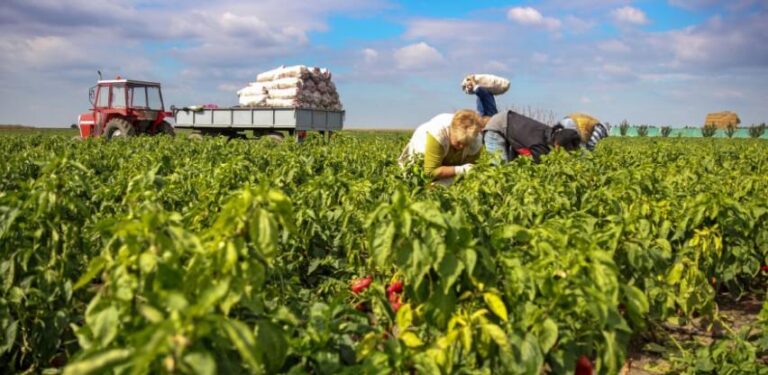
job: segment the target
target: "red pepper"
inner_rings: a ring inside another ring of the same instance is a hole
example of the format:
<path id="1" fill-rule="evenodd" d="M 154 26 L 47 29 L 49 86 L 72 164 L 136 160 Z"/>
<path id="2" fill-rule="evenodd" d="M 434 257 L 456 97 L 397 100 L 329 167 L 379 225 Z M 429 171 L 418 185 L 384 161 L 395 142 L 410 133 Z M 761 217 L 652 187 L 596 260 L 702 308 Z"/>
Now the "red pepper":
<path id="1" fill-rule="evenodd" d="M 517 148 L 519 149 L 515 149 L 515 151 L 518 155 L 531 157 L 533 156 L 530 150 L 531 149 L 525 148 Z"/>
<path id="2" fill-rule="evenodd" d="M 761 265 L 761 270 L 764 272 L 768 272 L 768 265 L 763 265 L 762 267 Z"/>
<path id="3" fill-rule="evenodd" d="M 397 293 L 402 293 L 403 288 L 404 284 L 402 281 L 397 281 L 388 286 L 387 291 L 388 294 Z"/>
<path id="4" fill-rule="evenodd" d="M 392 308 L 394 312 L 397 312 L 402 305 L 402 301 L 400 293 L 396 290 L 402 291 L 402 282 L 397 282 L 401 285 L 396 285 L 397 283 L 394 284 L 387 289 L 387 293 L 388 299 Z"/>
<path id="5" fill-rule="evenodd" d="M 393 303 L 400 300 L 400 295 L 396 293 L 388 293 L 388 299 L 390 303 Z"/>
<path id="6" fill-rule="evenodd" d="M 389 297 L 390 307 L 391 305 L 392 310 L 396 313 L 402 305 L 401 298 L 401 296 L 397 294 L 390 294 Z"/>
<path id="7" fill-rule="evenodd" d="M 591 362 L 586 356 L 582 356 L 578 359 L 575 370 L 574 375 L 593 375 L 593 368 Z"/>
<path id="8" fill-rule="evenodd" d="M 369 287 L 373 280 L 372 276 L 367 276 L 363 278 L 356 279 L 352 281 L 351 290 L 354 294 L 358 294 L 365 290 Z"/>

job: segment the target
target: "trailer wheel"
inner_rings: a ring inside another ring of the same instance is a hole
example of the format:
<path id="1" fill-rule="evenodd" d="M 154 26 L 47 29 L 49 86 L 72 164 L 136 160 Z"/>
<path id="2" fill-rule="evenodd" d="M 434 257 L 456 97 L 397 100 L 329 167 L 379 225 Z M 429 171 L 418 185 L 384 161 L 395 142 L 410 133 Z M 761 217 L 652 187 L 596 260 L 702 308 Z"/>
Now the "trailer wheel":
<path id="1" fill-rule="evenodd" d="M 204 137 L 202 133 L 197 132 L 195 133 L 189 134 L 187 138 L 190 140 L 197 141 L 202 141 Z"/>
<path id="2" fill-rule="evenodd" d="M 135 135 L 135 130 L 131 124 L 126 120 L 122 118 L 113 118 L 107 122 L 105 129 L 105 135 L 107 140 L 110 140 L 114 138 L 125 137 L 130 137 Z"/>
<path id="3" fill-rule="evenodd" d="M 284 136 L 282 133 L 276 132 L 270 132 L 267 136 L 267 138 L 278 143 L 280 143 L 284 141 Z"/>
<path id="4" fill-rule="evenodd" d="M 175 137 L 175 131 L 173 127 L 167 122 L 163 121 L 158 128 L 158 134 L 164 134 L 173 137 Z"/>

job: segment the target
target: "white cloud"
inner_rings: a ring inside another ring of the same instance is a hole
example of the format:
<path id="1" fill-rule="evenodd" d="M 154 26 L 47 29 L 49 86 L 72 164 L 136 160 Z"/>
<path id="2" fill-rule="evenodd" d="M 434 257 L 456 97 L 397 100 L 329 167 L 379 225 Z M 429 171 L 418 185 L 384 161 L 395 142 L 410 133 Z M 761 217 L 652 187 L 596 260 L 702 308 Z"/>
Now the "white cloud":
<path id="1" fill-rule="evenodd" d="M 590 30 L 596 26 L 597 22 L 590 20 L 586 20 L 576 17 L 572 15 L 569 15 L 564 18 L 564 23 L 568 31 L 579 34 L 580 33 L 584 33 Z"/>
<path id="2" fill-rule="evenodd" d="M 509 10 L 507 14 L 509 19 L 523 24 L 539 24 L 543 21 L 543 17 L 541 13 L 537 10 L 533 8 L 529 7 L 514 7 Z"/>
<path id="3" fill-rule="evenodd" d="M 764 71 L 768 64 L 768 49 L 755 47 L 762 45 L 768 37 L 768 29 L 764 25 L 764 15 L 754 15 L 754 16 L 724 19 L 717 16 L 712 18 L 704 24 L 668 32 L 650 35 L 644 40 L 645 48 L 666 56 L 666 65 L 677 70 L 704 69 L 714 69 L 720 71 L 724 69 L 734 70 L 748 67 L 759 68 Z"/>
<path id="4" fill-rule="evenodd" d="M 506 64 L 497 60 L 490 60 L 485 64 L 484 68 L 489 71 L 493 73 L 494 72 L 498 72 L 502 73 L 511 71 L 511 68 Z"/>
<path id="5" fill-rule="evenodd" d="M 620 82 L 633 81 L 637 79 L 638 77 L 630 66 L 621 64 L 606 63 L 601 67 L 598 73 L 598 77 L 603 80 L 608 81 Z"/>
<path id="6" fill-rule="evenodd" d="M 613 18 L 617 23 L 622 24 L 644 25 L 650 22 L 645 13 L 640 9 L 629 6 L 624 6 L 626 7 L 619 8 L 612 11 L 611 14 Z"/>
<path id="7" fill-rule="evenodd" d="M 623 42 L 619 40 L 609 40 L 602 42 L 598 44 L 598 48 L 602 51 L 612 53 L 626 53 L 632 50 Z"/>
<path id="8" fill-rule="evenodd" d="M 243 16 L 227 11 L 220 13 L 196 11 L 187 14 L 183 17 L 172 17 L 169 34 L 174 37 L 197 40 L 201 44 L 212 43 L 219 44 L 227 44 L 269 46 L 283 45 L 284 46 L 305 44 L 308 40 L 305 29 L 300 29 L 293 26 L 281 26 L 264 21 L 262 17 L 251 15 Z"/>
<path id="9" fill-rule="evenodd" d="M 505 32 L 503 25 L 497 22 L 450 19 L 427 19 L 419 18 L 408 22 L 404 37 L 409 40 L 424 40 L 446 42 L 452 42 L 461 41 L 467 43 L 482 43 L 487 41 L 496 39 L 498 35 Z"/>
<path id="10" fill-rule="evenodd" d="M 546 54 L 538 52 L 536 52 L 532 54 L 531 58 L 531 62 L 535 63 L 536 64 L 545 64 L 549 62 L 550 61 L 550 57 Z"/>
<path id="11" fill-rule="evenodd" d="M 87 57 L 80 53 L 74 44 L 69 39 L 57 36 L 37 36 L 29 38 L 7 37 L 0 41 L 0 61 L 15 61 L 19 68 L 23 67 L 32 68 L 53 68 L 65 66 L 74 63 L 87 61 Z"/>
<path id="12" fill-rule="evenodd" d="M 588 10 L 593 11 L 608 8 L 612 8 L 630 3 L 633 0 L 545 0 L 540 2 L 551 8 L 573 10 Z"/>
<path id="13" fill-rule="evenodd" d="M 394 52 L 394 57 L 398 68 L 405 70 L 422 70 L 433 66 L 442 64 L 444 57 L 437 49 L 424 42 L 419 42 L 421 43 L 412 44 L 399 49 Z"/>
<path id="14" fill-rule="evenodd" d="M 588 104 L 592 103 L 592 101 L 589 97 L 583 96 L 580 98 L 580 102 L 583 104 Z"/>
<path id="15" fill-rule="evenodd" d="M 720 89 L 722 90 L 715 91 L 713 94 L 714 97 L 720 99 L 743 99 L 747 96 L 741 91 L 732 89 Z"/>
<path id="16" fill-rule="evenodd" d="M 550 17 L 544 17 L 537 9 L 530 7 L 513 7 L 507 11 L 507 18 L 512 21 L 520 24 L 538 26 L 551 30 L 556 30 L 560 28 L 563 23 L 558 19 Z"/>
<path id="17" fill-rule="evenodd" d="M 631 69 L 627 66 L 624 65 L 606 64 L 601 68 L 603 68 L 603 72 L 613 75 L 620 75 L 627 74 L 631 73 Z"/>
<path id="18" fill-rule="evenodd" d="M 235 92 L 240 89 L 243 88 L 244 84 L 227 83 L 223 83 L 216 86 L 219 91 L 230 93 Z"/>
<path id="19" fill-rule="evenodd" d="M 379 52 L 374 49 L 370 48 L 366 48 L 361 51 L 364 61 L 369 64 L 377 61 L 379 57 Z"/>
<path id="20" fill-rule="evenodd" d="M 669 0 L 670 5 L 676 6 L 687 9 L 699 9 L 711 6 L 718 3 L 721 0 Z"/>

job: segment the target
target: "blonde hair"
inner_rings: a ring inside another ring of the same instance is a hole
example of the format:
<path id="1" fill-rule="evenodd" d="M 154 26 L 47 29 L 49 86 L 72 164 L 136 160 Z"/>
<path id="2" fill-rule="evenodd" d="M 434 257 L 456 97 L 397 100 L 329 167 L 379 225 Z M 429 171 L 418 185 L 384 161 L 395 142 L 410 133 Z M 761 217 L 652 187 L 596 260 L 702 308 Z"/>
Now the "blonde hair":
<path id="1" fill-rule="evenodd" d="M 460 110 L 455 113 L 450 126 L 451 134 L 453 140 L 462 144 L 466 145 L 470 144 L 473 140 L 483 128 L 483 124 L 479 115 L 474 111 L 464 109 L 466 110 Z"/>
<path id="2" fill-rule="evenodd" d="M 481 116 L 480 118 L 481 128 L 483 128 L 484 129 L 487 125 L 491 118 L 491 116 Z"/>

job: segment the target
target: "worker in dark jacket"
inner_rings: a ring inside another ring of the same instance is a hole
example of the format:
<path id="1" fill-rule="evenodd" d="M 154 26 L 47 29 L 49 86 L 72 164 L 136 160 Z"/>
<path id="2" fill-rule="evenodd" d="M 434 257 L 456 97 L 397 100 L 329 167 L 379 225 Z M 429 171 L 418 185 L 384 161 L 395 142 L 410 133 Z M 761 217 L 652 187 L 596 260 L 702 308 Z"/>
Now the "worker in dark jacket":
<path id="1" fill-rule="evenodd" d="M 541 156 L 548 153 L 554 148 L 561 147 L 569 151 L 579 149 L 581 139 L 577 131 L 572 129 L 566 129 L 560 125 L 552 127 L 512 111 L 507 111 L 492 116 L 483 130 L 483 139 L 486 149 L 490 153 L 496 153 L 500 155 L 503 161 L 509 161 L 520 155 L 532 157 L 537 163 Z"/>

